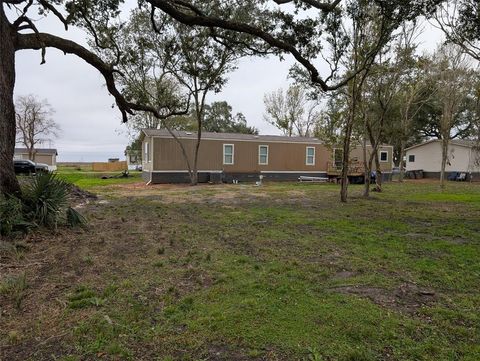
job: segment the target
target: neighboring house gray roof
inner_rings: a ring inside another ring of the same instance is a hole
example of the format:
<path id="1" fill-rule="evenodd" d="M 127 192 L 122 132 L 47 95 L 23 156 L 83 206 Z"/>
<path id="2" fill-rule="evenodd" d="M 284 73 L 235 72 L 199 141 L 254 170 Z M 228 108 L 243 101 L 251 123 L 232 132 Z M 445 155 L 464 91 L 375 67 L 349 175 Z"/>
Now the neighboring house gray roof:
<path id="1" fill-rule="evenodd" d="M 294 136 L 290 137 L 286 136 L 268 135 L 258 135 L 235 133 L 224 133 L 206 132 L 202 132 L 202 139 L 232 140 L 233 141 L 238 140 L 240 141 L 244 140 L 272 142 L 287 142 L 310 143 L 318 143 L 322 144 L 324 143 L 317 138 L 307 137 L 298 137 Z M 173 137 L 166 129 L 144 129 L 143 132 L 146 136 L 167 137 Z M 185 139 L 197 139 L 197 132 L 183 131 L 172 131 L 178 138 Z"/>
<path id="2" fill-rule="evenodd" d="M 467 147 L 472 147 L 480 144 L 480 142 L 473 140 L 458 139 L 454 139 L 449 141 L 449 144 Z M 406 151 L 409 150 L 428 144 L 435 142 L 441 142 L 441 140 L 439 139 L 434 139 L 418 144 L 417 144 L 405 149 Z"/>
<path id="3" fill-rule="evenodd" d="M 49 148 L 35 148 L 34 151 L 37 154 L 41 154 L 58 155 L 57 149 Z M 20 154 L 27 154 L 29 153 L 27 148 L 15 148 L 15 153 Z"/>

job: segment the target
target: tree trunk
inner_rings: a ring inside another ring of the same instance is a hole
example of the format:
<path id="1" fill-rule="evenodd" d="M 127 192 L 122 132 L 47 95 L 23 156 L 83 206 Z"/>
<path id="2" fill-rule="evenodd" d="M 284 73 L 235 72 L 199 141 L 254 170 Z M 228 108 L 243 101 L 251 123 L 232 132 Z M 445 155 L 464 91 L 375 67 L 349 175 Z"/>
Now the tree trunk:
<path id="1" fill-rule="evenodd" d="M 16 123 L 13 96 L 15 81 L 15 35 L 5 15 L 3 8 L 3 2 L 0 2 L 0 102 L 0 193 L 6 195 L 21 195 L 20 187 L 14 171 L 13 160 L 15 146 L 16 130 Z"/>
<path id="2" fill-rule="evenodd" d="M 364 197 L 368 198 L 370 193 L 370 180 L 371 168 L 370 164 L 367 160 L 367 144 L 365 136 L 363 139 L 363 151 L 364 171 L 364 178 L 365 176 L 364 183 Z"/>
<path id="3" fill-rule="evenodd" d="M 381 165 L 379 161 L 378 151 L 378 147 L 376 147 L 374 155 L 374 157 L 376 168 L 376 178 L 375 176 L 376 184 L 376 190 L 379 192 L 383 191 L 382 190 L 382 174 Z"/>
<path id="4" fill-rule="evenodd" d="M 448 143 L 449 139 L 448 138 L 444 136 L 442 139 L 442 160 L 441 164 L 440 181 L 440 185 L 442 189 L 445 187 L 445 170 L 447 161 L 448 151 Z"/>
<path id="5" fill-rule="evenodd" d="M 190 175 L 191 181 L 190 185 L 193 186 L 197 185 L 198 183 L 198 170 L 196 165 L 194 165 L 193 169 Z"/>
<path id="6" fill-rule="evenodd" d="M 201 121 L 199 124 L 200 126 L 198 130 L 197 142 L 196 143 L 194 157 L 193 169 L 193 173 L 191 179 L 191 185 L 193 186 L 198 184 L 198 160 L 199 150 L 201 142 Z"/>
<path id="7" fill-rule="evenodd" d="M 193 183 L 195 178 L 194 174 L 198 174 L 192 170 L 192 167 L 191 167 L 189 158 L 184 145 L 181 140 L 180 140 L 166 123 L 167 122 L 163 122 L 163 125 L 181 148 L 182 154 L 187 166 L 187 170 L 190 178 L 191 183 Z"/>
<path id="8" fill-rule="evenodd" d="M 403 158 L 404 160 L 405 154 L 406 143 L 403 139 L 401 142 L 400 151 L 400 162 L 399 164 L 400 168 L 399 181 L 402 182 L 403 182 L 405 173 L 405 168 Z"/>
<path id="9" fill-rule="evenodd" d="M 374 155 L 373 150 L 369 157 L 367 165 L 368 171 L 369 169 L 368 176 L 368 180 L 365 181 L 366 185 L 365 193 L 366 191 L 367 193 L 366 197 L 367 196 L 368 197 L 370 193 L 371 183 L 371 178 L 373 167 L 373 165 Z M 368 189 L 367 187 L 368 184 Z"/>
<path id="10" fill-rule="evenodd" d="M 340 194 L 341 202 L 347 202 L 348 192 L 348 182 L 349 162 L 349 158 L 351 138 L 353 127 L 353 121 L 354 115 L 353 110 L 350 118 L 346 124 L 345 135 L 343 146 L 342 173 L 341 171 L 341 192 Z"/>

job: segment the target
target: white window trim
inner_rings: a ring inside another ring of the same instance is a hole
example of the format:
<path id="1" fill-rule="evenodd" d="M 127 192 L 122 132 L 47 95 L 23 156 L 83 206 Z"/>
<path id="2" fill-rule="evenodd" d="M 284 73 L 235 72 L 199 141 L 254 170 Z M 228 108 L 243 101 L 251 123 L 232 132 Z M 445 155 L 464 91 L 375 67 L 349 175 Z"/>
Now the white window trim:
<path id="1" fill-rule="evenodd" d="M 408 163 L 414 163 L 416 158 L 415 154 L 409 154 L 407 158 Z M 414 160 L 412 161 L 410 161 L 410 158 L 412 155 Z"/>
<path id="2" fill-rule="evenodd" d="M 269 161 L 269 146 L 267 145 L 259 145 L 258 148 L 258 164 L 261 165 L 268 165 Z M 266 155 L 266 162 L 264 163 L 261 162 L 261 154 L 260 150 L 262 147 L 266 147 L 267 150 Z"/>
<path id="3" fill-rule="evenodd" d="M 388 151 L 380 151 L 380 156 L 379 158 L 380 162 L 384 163 L 388 163 L 389 161 L 389 155 Z M 384 161 L 380 160 L 382 159 L 381 155 L 383 154 L 381 153 L 386 153 L 387 155 L 387 159 Z"/>
<path id="4" fill-rule="evenodd" d="M 151 156 L 150 151 L 151 147 L 150 142 L 145 142 L 144 152 L 146 160 L 145 163 L 151 163 Z"/>
<path id="5" fill-rule="evenodd" d="M 315 166 L 316 150 L 314 146 L 307 146 L 306 149 L 306 157 L 305 164 L 308 166 Z M 313 149 L 313 163 L 309 163 L 308 160 L 309 157 L 308 152 L 309 149 Z"/>
<path id="6" fill-rule="evenodd" d="M 234 157 L 235 151 L 234 144 L 223 144 L 223 165 L 234 165 Z M 232 148 L 232 162 L 230 163 L 226 163 L 225 160 L 225 147 L 227 146 L 231 146 Z"/>

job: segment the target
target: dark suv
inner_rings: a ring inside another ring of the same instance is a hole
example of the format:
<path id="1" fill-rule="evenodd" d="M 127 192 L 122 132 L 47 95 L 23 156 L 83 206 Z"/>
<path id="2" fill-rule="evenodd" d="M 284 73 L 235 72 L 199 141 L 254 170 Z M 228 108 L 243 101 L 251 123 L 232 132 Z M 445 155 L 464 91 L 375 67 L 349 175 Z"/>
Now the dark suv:
<path id="1" fill-rule="evenodd" d="M 34 174 L 40 172 L 48 172 L 48 166 L 43 164 L 36 163 L 30 160 L 14 160 L 14 165 L 15 173 L 18 174 Z"/>

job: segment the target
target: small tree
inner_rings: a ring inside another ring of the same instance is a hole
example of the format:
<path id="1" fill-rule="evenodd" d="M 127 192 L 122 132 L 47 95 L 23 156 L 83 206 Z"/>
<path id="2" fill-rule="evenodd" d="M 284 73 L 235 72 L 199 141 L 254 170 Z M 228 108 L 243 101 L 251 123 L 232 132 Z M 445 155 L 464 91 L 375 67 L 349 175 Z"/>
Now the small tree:
<path id="1" fill-rule="evenodd" d="M 359 121 L 365 121 L 365 112 L 363 112 L 363 117 L 358 115 L 362 113 L 361 104 L 365 82 L 369 74 L 377 56 L 391 39 L 397 24 L 391 19 L 386 19 L 379 16 L 381 9 L 374 6 L 365 1 L 360 1 L 356 4 L 351 4 L 349 11 L 352 22 L 351 37 L 352 41 L 348 49 L 349 56 L 345 64 L 348 73 L 355 74 L 347 85 L 347 113 L 345 119 L 343 133 L 343 155 L 341 177 L 341 183 L 340 200 L 346 203 L 348 195 L 348 178 L 350 158 L 350 150 L 352 135 Z"/>
<path id="2" fill-rule="evenodd" d="M 445 187 L 445 170 L 448 159 L 448 148 L 449 142 L 452 136 L 451 132 L 459 113 L 462 109 L 462 105 L 473 87 L 472 80 L 472 73 L 469 62 L 466 55 L 459 46 L 449 44 L 443 46 L 437 50 L 433 57 L 435 67 L 434 69 L 437 87 L 436 92 L 443 108 L 440 120 L 440 134 L 442 142 L 442 151 L 440 181 L 441 188 Z"/>
<path id="3" fill-rule="evenodd" d="M 393 122 L 392 115 L 392 107 L 394 97 L 398 91 L 398 83 L 399 73 L 397 68 L 391 58 L 383 59 L 381 56 L 379 62 L 374 66 L 365 86 L 363 98 L 365 110 L 364 111 L 364 138 L 369 140 L 371 148 L 371 153 L 367 158 L 366 145 L 366 141 L 364 142 L 365 182 L 364 196 L 368 198 L 370 191 L 370 175 L 373 169 L 373 161 L 375 163 L 377 187 L 376 191 L 381 191 L 382 179 L 382 174 L 380 162 L 378 154 L 381 143 L 384 141 L 385 129 Z"/>
<path id="4" fill-rule="evenodd" d="M 198 160 L 205 114 L 206 98 L 210 92 L 219 92 L 227 80 L 226 75 L 234 69 L 238 55 L 233 48 L 222 45 L 210 37 L 208 30 L 197 28 L 193 29 L 182 24 L 172 22 L 171 26 L 173 30 L 167 40 L 169 45 L 166 49 L 165 56 L 170 60 L 167 64 L 167 68 L 186 90 L 193 102 L 193 112 L 197 125 L 197 139 L 193 156 L 192 168 L 190 175 L 192 185 L 196 185 L 198 181 Z M 163 24 L 167 23 L 170 17 L 164 17 Z"/>
<path id="5" fill-rule="evenodd" d="M 133 11 L 129 21 L 120 31 L 115 41 L 110 41 L 107 48 L 97 45 L 98 52 L 107 56 L 110 60 L 114 60 L 118 52 L 123 54 L 118 65 L 122 73 L 117 82 L 123 84 L 126 95 L 137 102 L 159 109 L 159 113 L 164 114 L 163 120 L 155 114 L 138 117 L 139 124 L 150 124 L 153 128 L 166 127 L 179 145 L 186 163 L 192 186 L 198 183 L 198 159 L 206 107 L 206 96 L 212 92 L 219 92 L 227 80 L 226 75 L 235 68 L 235 63 L 239 56 L 239 46 L 227 46 L 211 37 L 208 29 L 188 27 L 163 14 L 151 17 L 149 13 L 141 9 Z M 193 154 L 189 154 L 181 141 L 173 131 L 187 125 L 184 120 L 188 123 L 192 118 L 195 122 L 197 137 Z M 187 115 L 187 108 L 191 108 L 187 118 L 178 115 Z M 155 31 L 150 31 L 153 25 Z"/>
<path id="6" fill-rule="evenodd" d="M 315 125 L 318 121 L 320 114 L 318 110 L 318 102 L 310 100 L 306 90 L 300 85 L 292 85 L 286 91 L 279 89 L 265 95 L 264 100 L 266 111 L 264 118 L 267 122 L 273 125 L 282 131 L 285 135 L 290 136 L 296 135 L 302 137 L 306 137 L 312 135 Z"/>
<path id="7" fill-rule="evenodd" d="M 29 159 L 35 161 L 35 147 L 48 141 L 58 136 L 60 129 L 59 125 L 51 118 L 54 113 L 54 110 L 47 100 L 41 100 L 34 95 L 18 96 L 15 102 L 16 116 L 17 142 L 25 146 L 28 151 Z"/>

